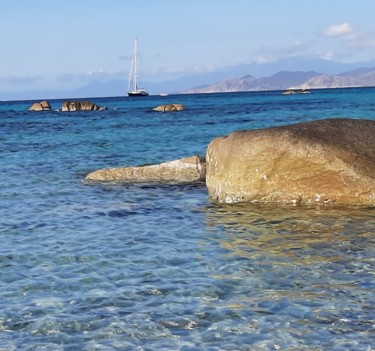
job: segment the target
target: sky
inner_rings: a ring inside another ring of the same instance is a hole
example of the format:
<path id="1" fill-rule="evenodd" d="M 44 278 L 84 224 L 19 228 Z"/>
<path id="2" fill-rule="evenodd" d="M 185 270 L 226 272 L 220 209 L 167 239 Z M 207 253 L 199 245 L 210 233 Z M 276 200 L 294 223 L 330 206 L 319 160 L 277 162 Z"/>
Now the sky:
<path id="1" fill-rule="evenodd" d="M 150 82 L 173 79 L 189 74 L 210 72 L 228 66 L 252 62 L 264 64 L 290 57 L 320 58 L 347 63 L 375 60 L 375 0 L 316 0 L 312 1 L 288 0 L 105 0 L 0 0 L 0 28 L 1 38 L 0 93 L 15 93 L 19 91 L 55 89 L 64 90 L 77 88 L 94 81 L 103 81 L 113 79 L 127 79 L 134 40 L 138 37 L 139 55 L 139 73 L 142 79 Z"/>

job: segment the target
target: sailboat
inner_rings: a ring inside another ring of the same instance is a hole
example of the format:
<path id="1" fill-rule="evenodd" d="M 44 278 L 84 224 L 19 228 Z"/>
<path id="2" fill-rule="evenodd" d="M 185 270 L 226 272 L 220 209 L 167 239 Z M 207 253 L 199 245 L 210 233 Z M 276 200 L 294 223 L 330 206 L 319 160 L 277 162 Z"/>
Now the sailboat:
<path id="1" fill-rule="evenodd" d="M 129 76 L 128 89 L 128 96 L 133 97 L 137 97 L 148 96 L 149 94 L 145 90 L 141 89 L 138 88 L 137 83 L 137 39 L 135 39 L 134 49 L 133 54 L 130 72 Z"/>

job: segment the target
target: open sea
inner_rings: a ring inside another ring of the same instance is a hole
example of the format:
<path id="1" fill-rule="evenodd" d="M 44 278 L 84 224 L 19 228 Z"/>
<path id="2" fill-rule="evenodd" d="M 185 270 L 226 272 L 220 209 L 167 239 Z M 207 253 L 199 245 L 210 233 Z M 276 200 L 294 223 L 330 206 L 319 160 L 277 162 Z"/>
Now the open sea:
<path id="1" fill-rule="evenodd" d="M 204 184 L 182 185 L 88 183 L 83 180 L 86 174 L 97 169 L 156 163 L 194 155 L 204 155 L 206 147 L 213 138 L 236 130 L 269 127 L 319 119 L 341 117 L 375 119 L 375 88 L 316 90 L 310 94 L 284 96 L 279 92 L 154 96 L 133 99 L 126 97 L 87 99 L 108 107 L 107 111 L 79 112 L 29 112 L 32 101 L 0 102 L 0 350 L 64 351 L 117 350 L 208 350 L 375 351 L 375 207 L 301 207 L 252 204 L 216 204 L 209 199 Z M 182 103 L 187 109 L 177 113 L 150 112 L 151 108 L 165 103 Z M 53 109 L 60 109 L 62 100 L 50 100 Z"/>

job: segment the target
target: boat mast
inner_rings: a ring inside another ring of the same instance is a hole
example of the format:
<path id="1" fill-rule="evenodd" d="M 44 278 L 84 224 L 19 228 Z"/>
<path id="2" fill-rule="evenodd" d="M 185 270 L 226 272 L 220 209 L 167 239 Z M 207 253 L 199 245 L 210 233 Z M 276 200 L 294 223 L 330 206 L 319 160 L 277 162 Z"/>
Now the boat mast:
<path id="1" fill-rule="evenodd" d="M 134 83 L 133 90 L 133 91 L 137 91 L 137 59 L 137 38 L 135 38 L 134 53 L 134 78 L 133 85 Z"/>
<path id="2" fill-rule="evenodd" d="M 132 57 L 130 70 L 128 84 L 128 92 L 134 92 L 137 90 L 136 75 L 136 70 L 137 50 L 137 39 L 135 39 L 135 43 Z"/>

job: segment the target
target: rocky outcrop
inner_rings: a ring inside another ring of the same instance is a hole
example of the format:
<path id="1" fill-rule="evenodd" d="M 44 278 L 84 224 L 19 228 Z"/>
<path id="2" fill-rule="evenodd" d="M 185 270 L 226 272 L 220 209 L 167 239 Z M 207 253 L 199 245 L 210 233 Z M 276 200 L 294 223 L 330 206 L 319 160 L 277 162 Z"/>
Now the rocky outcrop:
<path id="1" fill-rule="evenodd" d="M 229 92 L 261 91 L 270 90 L 283 90 L 300 85 L 312 78 L 319 75 L 319 73 L 311 71 L 307 72 L 292 72 L 282 71 L 268 77 L 255 78 L 255 77 L 249 75 L 237 78 L 233 78 L 207 85 L 183 91 L 182 93 L 206 93 Z"/>
<path id="2" fill-rule="evenodd" d="M 49 102 L 44 100 L 45 101 L 35 102 L 29 109 L 29 111 L 50 111 L 51 109 L 50 103 Z"/>
<path id="3" fill-rule="evenodd" d="M 100 181 L 136 182 L 156 182 L 181 183 L 201 181 L 205 180 L 205 157 L 197 156 L 190 157 L 158 164 L 141 166 L 139 167 L 131 167 L 107 169 L 98 170 L 87 175 L 85 180 Z"/>
<path id="4" fill-rule="evenodd" d="M 233 78 L 181 91 L 180 93 L 207 93 L 230 92 L 261 91 L 283 90 L 290 89 L 306 89 L 329 88 L 352 87 L 371 87 L 375 86 L 375 67 L 370 68 L 362 68 L 334 75 L 328 74 L 324 74 L 312 71 L 304 72 L 298 71 L 294 72 L 288 71 L 281 71 L 271 76 L 256 78 L 252 76 L 245 76 L 237 78 Z"/>
<path id="5" fill-rule="evenodd" d="M 168 104 L 164 105 L 161 105 L 154 108 L 153 107 L 153 111 L 166 112 L 182 111 L 185 109 L 183 105 L 181 104 Z"/>
<path id="6" fill-rule="evenodd" d="M 375 204 L 375 121 L 348 119 L 330 119 L 267 129 L 235 132 L 227 136 L 214 139 L 207 148 L 206 157 L 207 166 L 206 183 L 210 196 L 221 202 L 239 202 L 244 201 L 290 203 L 296 204 L 329 203 L 352 205 Z"/>
<path id="7" fill-rule="evenodd" d="M 208 84 L 194 88 L 188 89 L 183 91 L 182 93 L 187 94 L 205 93 L 228 92 L 248 91 L 255 84 L 257 84 L 257 79 L 251 75 L 247 75 L 242 77 L 237 78 L 233 78 L 211 84 Z"/>
<path id="8" fill-rule="evenodd" d="M 323 74 L 312 78 L 299 86 L 299 88 L 304 89 L 334 88 L 347 87 L 368 87 L 375 86 L 375 68 L 362 68 L 347 72 L 336 75 L 331 75 Z"/>
<path id="9" fill-rule="evenodd" d="M 62 103 L 61 111 L 65 112 L 68 111 L 89 111 L 106 110 L 107 108 L 103 106 L 100 106 L 94 103 L 87 101 L 66 101 Z"/>

